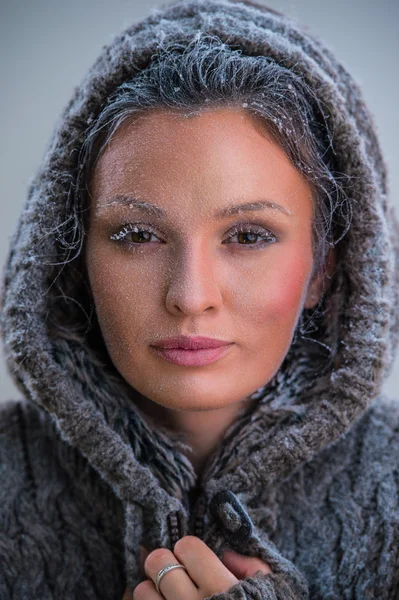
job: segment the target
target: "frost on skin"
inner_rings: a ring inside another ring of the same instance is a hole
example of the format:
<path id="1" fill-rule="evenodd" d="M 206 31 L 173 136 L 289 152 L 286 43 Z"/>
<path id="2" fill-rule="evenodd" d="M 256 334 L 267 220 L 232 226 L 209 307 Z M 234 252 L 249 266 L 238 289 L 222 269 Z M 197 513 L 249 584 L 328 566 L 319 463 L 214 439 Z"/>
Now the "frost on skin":
<path id="1" fill-rule="evenodd" d="M 275 374 L 289 349 L 298 319 L 305 305 L 309 307 L 317 303 L 321 290 L 321 280 L 310 280 L 313 264 L 311 241 L 312 198 L 310 186 L 277 145 L 257 129 L 242 111 L 222 109 L 185 119 L 171 112 L 161 111 L 124 126 L 113 136 L 112 143 L 99 160 L 91 183 L 93 203 L 86 252 L 89 276 L 101 328 L 113 362 L 126 381 L 146 399 L 140 405 L 146 413 L 160 417 L 174 428 L 185 433 L 191 448 L 190 457 L 199 470 L 239 411 L 249 403 L 248 397 Z M 230 351 L 219 360 L 205 367 L 186 367 L 165 362 L 151 347 L 157 339 L 189 332 L 228 341 L 232 344 Z M 243 210 L 226 212 L 239 203 L 253 205 L 251 210 Z M 221 218 L 213 215 L 223 210 L 227 213 Z"/>

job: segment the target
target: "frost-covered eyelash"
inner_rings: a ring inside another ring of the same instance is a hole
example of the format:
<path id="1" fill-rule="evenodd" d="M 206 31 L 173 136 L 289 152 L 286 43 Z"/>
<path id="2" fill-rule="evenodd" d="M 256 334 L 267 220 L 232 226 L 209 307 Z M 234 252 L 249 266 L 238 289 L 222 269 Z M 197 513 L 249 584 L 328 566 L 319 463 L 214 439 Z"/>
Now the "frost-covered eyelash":
<path id="1" fill-rule="evenodd" d="M 244 223 L 240 223 L 232 227 L 234 228 L 227 234 L 228 238 L 231 238 L 238 233 L 252 233 L 258 235 L 265 241 L 267 240 L 271 243 L 270 239 L 277 240 L 276 236 L 268 230 L 262 227 Z M 157 234 L 150 225 L 144 224 L 141 226 L 138 224 L 127 224 L 118 232 L 110 236 L 111 240 L 119 241 L 124 239 L 128 233 L 134 232 L 138 233 L 146 231 L 156 236 Z M 137 246 L 146 245 L 137 242 L 127 242 L 132 245 Z M 259 244 L 238 244 L 244 246 L 259 246 Z"/>
<path id="2" fill-rule="evenodd" d="M 260 236 L 264 240 L 270 240 L 270 238 L 277 239 L 275 235 L 271 232 L 267 230 L 262 227 L 256 226 L 249 224 L 241 223 L 234 226 L 232 230 L 227 234 L 230 238 L 240 232 L 245 233 L 253 233 Z M 240 244 L 245 246 L 249 246 L 252 244 Z M 255 243 L 251 245 L 256 245 Z"/>
<path id="3" fill-rule="evenodd" d="M 144 231 L 148 231 L 156 235 L 154 231 L 152 230 L 150 226 L 146 225 L 147 230 L 134 224 L 129 224 L 124 226 L 123 227 L 118 233 L 116 233 L 111 235 L 110 238 L 111 240 L 115 240 L 117 241 L 124 238 L 128 233 L 135 232 L 139 233 L 140 232 Z"/>

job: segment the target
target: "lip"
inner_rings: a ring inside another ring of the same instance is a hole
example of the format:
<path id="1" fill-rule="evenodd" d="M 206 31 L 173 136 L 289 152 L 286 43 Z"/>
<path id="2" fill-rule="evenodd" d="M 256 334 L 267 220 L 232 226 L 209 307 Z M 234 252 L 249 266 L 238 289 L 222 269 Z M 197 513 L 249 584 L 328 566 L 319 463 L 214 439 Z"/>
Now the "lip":
<path id="1" fill-rule="evenodd" d="M 231 343 L 223 340 L 201 336 L 186 336 L 182 335 L 169 338 L 162 339 L 151 345 L 159 349 L 176 349 L 194 351 L 206 349 L 214 349 L 231 345 Z"/>
<path id="2" fill-rule="evenodd" d="M 233 346 L 233 343 L 228 343 L 221 346 L 210 348 L 205 348 L 194 350 L 189 350 L 178 348 L 164 348 L 152 346 L 153 350 L 166 361 L 175 364 L 183 366 L 204 366 L 212 363 L 218 360 L 228 353 L 229 349 Z"/>

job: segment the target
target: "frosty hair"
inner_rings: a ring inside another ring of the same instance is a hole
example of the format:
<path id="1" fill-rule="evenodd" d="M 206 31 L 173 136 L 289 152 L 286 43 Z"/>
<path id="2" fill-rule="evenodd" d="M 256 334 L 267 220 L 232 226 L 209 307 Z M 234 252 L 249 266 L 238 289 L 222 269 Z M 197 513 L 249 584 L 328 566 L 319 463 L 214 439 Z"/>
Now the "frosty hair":
<path id="1" fill-rule="evenodd" d="M 313 234 L 312 242 L 314 262 L 313 273 L 317 273 L 324 265 L 328 250 L 342 238 L 350 227 L 351 204 L 342 187 L 342 175 L 337 172 L 328 112 L 301 75 L 295 73 L 295 68 L 289 68 L 267 56 L 245 56 L 239 48 L 234 49 L 219 38 L 200 32 L 188 45 L 176 42 L 161 46 L 148 65 L 130 80 L 124 82 L 111 97 L 99 116 L 87 132 L 79 157 L 79 164 L 83 167 L 78 173 L 79 194 L 88 193 L 88 185 L 96 164 L 118 128 L 127 120 L 131 120 L 152 109 L 178 110 L 187 117 L 215 108 L 237 107 L 245 110 L 250 118 L 280 145 L 290 160 L 312 186 L 314 203 Z"/>
<path id="2" fill-rule="evenodd" d="M 86 268 L 81 258 L 85 234 L 88 228 L 90 194 L 89 185 L 96 164 L 115 133 L 123 123 L 155 109 L 180 111 L 183 116 L 189 117 L 213 108 L 235 107 L 245 111 L 256 126 L 275 139 L 292 163 L 311 185 L 313 198 L 312 246 L 313 250 L 313 276 L 325 270 L 325 261 L 329 250 L 343 238 L 350 227 L 351 217 L 351 202 L 342 185 L 343 174 L 337 171 L 331 129 L 333 119 L 294 65 L 289 68 L 267 56 L 259 55 L 245 55 L 239 47 L 231 46 L 216 36 L 199 32 L 190 43 L 171 42 L 159 44 L 148 65 L 116 89 L 99 115 L 88 127 L 79 155 L 73 204 L 69 209 L 75 214 L 75 225 L 64 234 L 57 232 L 58 241 L 66 253 L 65 266 L 73 248 L 78 250 L 72 260 L 79 268 L 67 269 L 63 276 L 58 276 L 54 286 L 64 300 L 63 321 L 71 323 L 66 327 L 57 323 L 57 335 L 76 336 L 82 319 L 77 313 L 81 308 L 90 322 L 93 315 L 93 302 L 88 306 L 74 298 L 67 309 L 65 302 L 71 289 L 77 290 L 76 279 Z M 304 309 L 300 326 L 320 315 L 320 301 L 318 306 L 309 313 Z M 67 289 L 61 289 L 63 281 Z"/>

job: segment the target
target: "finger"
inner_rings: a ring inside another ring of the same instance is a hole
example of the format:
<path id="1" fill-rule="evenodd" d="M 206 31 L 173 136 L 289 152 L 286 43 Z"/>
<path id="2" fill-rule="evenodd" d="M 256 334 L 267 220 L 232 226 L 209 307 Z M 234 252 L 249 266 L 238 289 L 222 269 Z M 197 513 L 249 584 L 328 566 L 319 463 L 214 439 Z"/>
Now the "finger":
<path id="1" fill-rule="evenodd" d="M 205 595 L 222 593 L 238 582 L 238 580 L 235 576 L 220 560 L 216 555 L 200 538 L 193 536 L 186 536 L 177 541 L 173 550 L 175 556 L 185 565 L 191 578 Z"/>
<path id="2" fill-rule="evenodd" d="M 167 572 L 162 578 L 159 584 L 159 589 L 162 595 L 168 600 L 196 600 L 197 596 L 197 589 L 195 585 L 186 570 L 181 568 L 176 568 Z M 172 552 L 165 548 L 158 548 L 149 554 L 145 560 L 144 567 L 147 576 L 155 583 L 158 574 L 160 570 L 170 564 L 175 564 L 180 562 Z"/>
<path id="3" fill-rule="evenodd" d="M 157 592 L 154 582 L 149 579 L 145 579 L 147 580 L 140 582 L 136 587 L 133 592 L 133 596 L 128 597 L 128 600 L 165 600 L 164 596 Z"/>
<path id="4" fill-rule="evenodd" d="M 231 550 L 226 550 L 222 557 L 222 561 L 231 572 L 239 579 L 243 579 L 247 577 L 251 577 L 254 573 L 260 570 L 265 574 L 272 573 L 270 566 L 257 557 L 250 557 L 241 555 Z"/>

